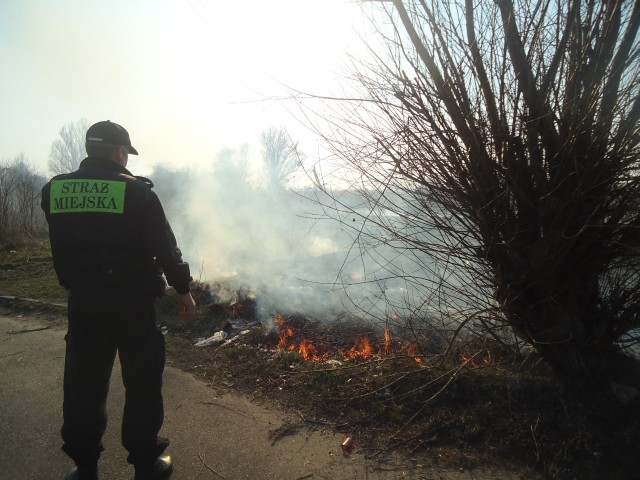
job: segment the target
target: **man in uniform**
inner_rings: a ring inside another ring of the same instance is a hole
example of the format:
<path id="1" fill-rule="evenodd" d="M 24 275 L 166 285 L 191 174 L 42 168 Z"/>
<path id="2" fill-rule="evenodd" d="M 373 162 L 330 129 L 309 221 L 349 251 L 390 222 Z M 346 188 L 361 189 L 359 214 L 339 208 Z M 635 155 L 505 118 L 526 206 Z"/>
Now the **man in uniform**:
<path id="1" fill-rule="evenodd" d="M 154 301 L 166 288 L 165 279 L 179 294 L 179 308 L 184 320 L 189 320 L 196 306 L 189 289 L 190 275 L 189 266 L 183 260 L 174 235 L 150 180 L 132 175 L 126 168 L 129 154 L 137 155 L 127 131 L 115 122 L 103 121 L 90 126 L 86 134 L 87 156 L 76 172 L 55 176 L 42 190 L 42 207 L 47 218 L 54 265 L 59 282 L 69 290 L 64 383 L 63 424 L 62 429 L 63 449 L 77 464 L 67 475 L 67 480 L 94 480 L 98 478 L 98 459 L 103 449 L 101 439 L 106 427 L 106 400 L 115 354 L 119 354 L 126 396 L 122 426 L 122 443 L 129 453 L 127 461 L 135 466 L 135 480 L 169 479 L 172 472 L 171 458 L 163 455 L 169 441 L 158 436 L 163 421 L 162 376 L 165 360 L 164 338 L 156 326 Z"/>

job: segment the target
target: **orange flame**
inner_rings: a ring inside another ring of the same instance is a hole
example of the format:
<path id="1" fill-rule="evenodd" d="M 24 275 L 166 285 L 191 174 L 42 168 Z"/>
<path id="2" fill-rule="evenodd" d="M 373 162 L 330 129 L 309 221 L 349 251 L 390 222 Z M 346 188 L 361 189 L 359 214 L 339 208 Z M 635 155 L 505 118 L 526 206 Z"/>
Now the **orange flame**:
<path id="1" fill-rule="evenodd" d="M 384 333 L 385 340 L 384 343 L 383 352 L 386 354 L 390 353 L 391 349 L 391 337 L 390 332 L 388 328 L 385 328 Z"/>
<path id="2" fill-rule="evenodd" d="M 284 318 L 280 316 L 275 318 L 275 322 L 280 325 L 281 325 L 282 329 L 280 335 L 278 345 L 277 343 L 276 348 L 280 349 L 293 350 L 294 348 L 289 343 L 289 338 L 293 337 L 294 333 L 293 329 L 285 324 Z"/>
<path id="3" fill-rule="evenodd" d="M 373 349 L 369 337 L 365 336 L 356 339 L 353 347 L 346 352 L 341 352 L 343 357 L 347 358 L 356 359 L 364 359 L 368 358 L 372 355 Z"/>
<path id="4" fill-rule="evenodd" d="M 413 360 L 418 363 L 423 363 L 422 353 L 417 345 L 409 345 L 406 350 L 408 355 L 413 357 Z"/>
<path id="5" fill-rule="evenodd" d="M 463 355 L 465 354 L 460 355 L 460 358 L 463 363 L 466 363 L 469 368 L 478 368 L 484 366 L 489 366 L 491 363 L 491 359 L 489 354 L 482 359 L 482 360 L 477 363 L 476 358 L 479 354 L 478 353 L 469 356 Z"/>
<path id="6" fill-rule="evenodd" d="M 305 360 L 310 360 L 317 361 L 321 359 L 318 355 L 318 352 L 316 348 L 311 342 L 304 338 L 300 342 L 298 349 L 299 353 L 302 355 Z"/>
<path id="7" fill-rule="evenodd" d="M 395 353 L 405 353 L 419 363 L 423 362 L 422 353 L 418 345 L 403 344 L 393 341 L 389 328 L 384 328 L 384 341 L 375 343 L 366 335 L 360 336 L 354 340 L 354 344 L 350 349 L 339 349 L 336 353 L 346 360 L 350 359 L 363 360 Z M 329 347 L 321 343 L 315 343 L 304 337 L 297 341 L 295 331 L 282 316 L 277 316 L 274 321 L 281 329 L 278 342 L 275 348 L 290 351 L 297 351 L 305 360 L 316 361 L 327 360 L 330 356 Z"/>

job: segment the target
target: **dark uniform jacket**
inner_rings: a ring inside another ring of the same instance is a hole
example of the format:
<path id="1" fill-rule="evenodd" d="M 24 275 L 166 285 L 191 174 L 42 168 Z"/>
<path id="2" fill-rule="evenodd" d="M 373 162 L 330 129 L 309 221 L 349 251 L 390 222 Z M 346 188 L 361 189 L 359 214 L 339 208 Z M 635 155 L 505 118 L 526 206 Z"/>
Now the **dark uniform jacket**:
<path id="1" fill-rule="evenodd" d="M 122 286 L 141 289 L 147 293 L 160 294 L 164 291 L 163 270 L 169 284 L 180 294 L 189 293 L 189 265 L 182 261 L 182 256 L 158 198 L 151 188 L 153 184 L 149 180 L 134 176 L 125 168 L 104 158 L 88 157 L 82 161 L 79 169 L 72 173 L 55 176 L 42 190 L 42 207 L 48 222 L 54 265 L 60 284 L 68 288 L 94 283 L 101 286 Z"/>

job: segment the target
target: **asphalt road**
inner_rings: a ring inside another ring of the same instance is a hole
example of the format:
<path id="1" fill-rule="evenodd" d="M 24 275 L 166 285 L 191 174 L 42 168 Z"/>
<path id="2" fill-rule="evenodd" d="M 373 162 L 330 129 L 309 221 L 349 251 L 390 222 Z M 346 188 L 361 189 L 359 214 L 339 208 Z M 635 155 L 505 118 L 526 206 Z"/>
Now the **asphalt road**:
<path id="1" fill-rule="evenodd" d="M 161 435 L 169 437 L 172 443 L 167 452 L 173 456 L 175 469 L 172 480 L 217 479 L 287 480 L 392 479 L 477 479 L 510 480 L 524 477 L 515 474 L 478 471 L 447 471 L 419 461 L 393 459 L 375 464 L 356 449 L 349 457 L 342 454 L 341 445 L 344 437 L 322 429 L 304 429 L 273 442 L 269 433 L 291 421 L 300 420 L 292 414 L 254 404 L 248 398 L 208 385 L 189 374 L 168 365 L 164 375 L 165 421 Z M 0 317 L 0 480 L 41 480 L 62 479 L 72 463 L 60 449 L 60 436 L 65 325 L 34 317 L 24 317 L 9 313 Z M 120 377 L 119 365 L 115 365 L 108 402 L 109 421 L 104 440 L 106 450 L 100 459 L 100 480 L 133 479 L 133 468 L 126 463 L 126 452 L 121 445 L 119 436 L 124 393 Z"/>

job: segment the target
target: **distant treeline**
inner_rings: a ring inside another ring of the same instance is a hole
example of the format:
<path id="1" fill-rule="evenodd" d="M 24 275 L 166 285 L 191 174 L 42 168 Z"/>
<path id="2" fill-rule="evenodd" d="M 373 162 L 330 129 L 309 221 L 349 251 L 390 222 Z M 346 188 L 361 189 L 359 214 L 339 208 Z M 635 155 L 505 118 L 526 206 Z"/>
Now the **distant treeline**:
<path id="1" fill-rule="evenodd" d="M 21 154 L 13 160 L 0 160 L 0 247 L 20 242 L 26 238 L 40 237 L 46 233 L 46 222 L 40 207 L 41 189 L 47 180 L 44 176 L 36 171 L 34 167 L 28 165 L 24 158 Z"/>

